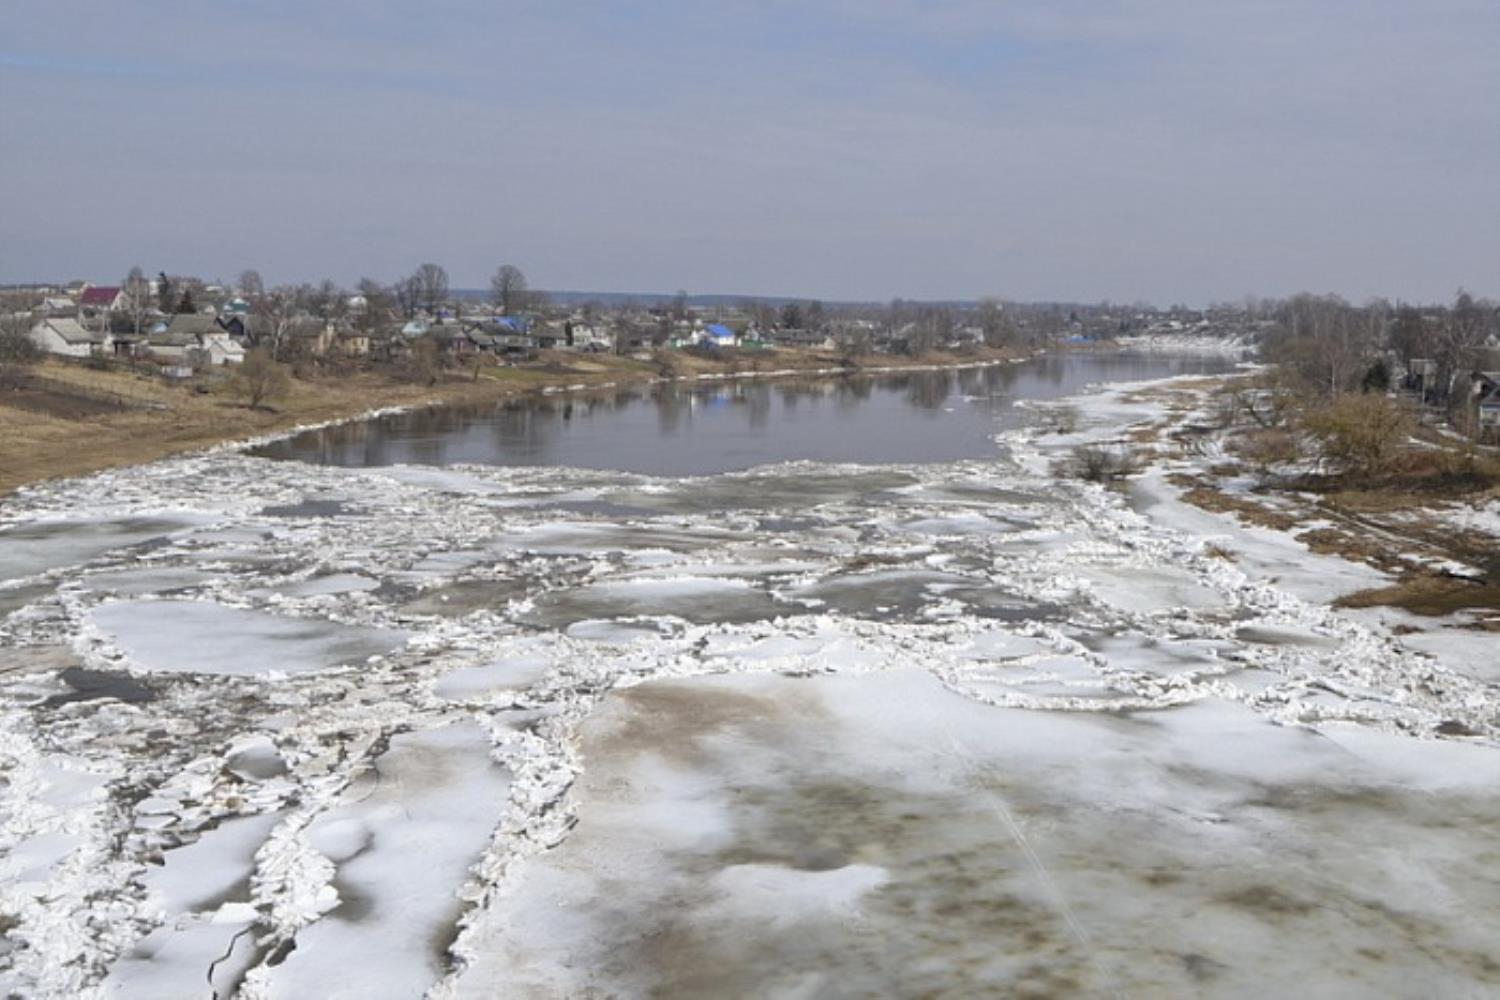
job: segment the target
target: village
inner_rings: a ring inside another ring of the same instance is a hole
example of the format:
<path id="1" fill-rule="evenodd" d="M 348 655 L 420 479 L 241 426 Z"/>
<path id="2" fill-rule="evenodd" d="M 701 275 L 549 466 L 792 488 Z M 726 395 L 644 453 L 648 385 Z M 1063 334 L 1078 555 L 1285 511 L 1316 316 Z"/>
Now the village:
<path id="1" fill-rule="evenodd" d="M 575 293 L 559 299 L 527 289 L 519 269 L 508 266 L 495 276 L 493 293 L 448 289 L 446 274 L 440 266 L 426 263 L 409 278 L 388 287 L 366 280 L 352 293 L 331 283 L 264 289 L 256 272 L 248 271 L 233 285 L 186 277 L 145 278 L 137 267 L 120 286 L 90 283 L 14 286 L 0 291 L 9 328 L 23 329 L 42 352 L 62 358 L 154 362 L 166 378 L 187 378 L 197 371 L 241 363 L 249 351 L 261 346 L 280 362 L 340 358 L 399 363 L 425 342 L 446 358 L 480 355 L 526 361 L 542 351 L 644 355 L 660 350 L 709 349 L 836 351 L 852 356 L 868 353 L 914 355 L 931 351 L 1078 343 L 1136 333 L 1189 332 L 1223 337 L 1245 334 L 1244 317 L 1228 310 L 1157 310 L 1144 306 L 1025 305 L 988 300 L 975 303 L 824 304 L 816 300 L 691 298 L 683 291 L 671 297 L 585 297 Z"/>
<path id="2" fill-rule="evenodd" d="M 202 391 L 226 385 L 229 371 L 253 353 L 303 379 L 372 371 L 431 385 L 446 377 L 498 366 L 550 367 L 559 375 L 586 356 L 626 357 L 670 375 L 682 370 L 670 355 L 683 351 L 727 370 L 760 370 L 773 357 L 854 369 L 881 357 L 963 364 L 986 354 L 1108 347 L 1133 338 L 1192 337 L 1238 342 L 1289 369 L 1325 394 L 1388 388 L 1478 442 L 1500 433 L 1500 323 L 1495 306 L 1461 293 L 1453 306 L 1420 308 L 1375 300 L 1359 308 L 1336 298 L 1306 295 L 1201 308 L 1006 302 L 994 298 L 960 303 L 907 302 L 826 304 L 816 300 L 563 293 L 535 292 L 515 265 L 502 265 L 487 290 L 451 290 L 446 269 L 427 262 L 389 286 L 365 278 L 352 292 L 332 282 L 267 288 L 253 269 L 231 284 L 132 269 L 122 284 L 38 284 L 0 288 L 0 336 L 31 345 L 0 350 L 0 370 L 40 356 L 197 386 Z"/>

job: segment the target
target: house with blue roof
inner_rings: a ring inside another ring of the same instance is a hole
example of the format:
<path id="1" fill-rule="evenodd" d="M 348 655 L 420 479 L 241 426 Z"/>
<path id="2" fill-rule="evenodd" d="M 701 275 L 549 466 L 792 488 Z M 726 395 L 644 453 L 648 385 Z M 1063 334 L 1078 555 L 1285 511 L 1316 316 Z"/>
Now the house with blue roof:
<path id="1" fill-rule="evenodd" d="M 738 343 L 738 336 L 731 328 L 719 323 L 713 323 L 705 326 L 699 335 L 699 343 L 704 346 L 715 347 L 735 347 Z"/>

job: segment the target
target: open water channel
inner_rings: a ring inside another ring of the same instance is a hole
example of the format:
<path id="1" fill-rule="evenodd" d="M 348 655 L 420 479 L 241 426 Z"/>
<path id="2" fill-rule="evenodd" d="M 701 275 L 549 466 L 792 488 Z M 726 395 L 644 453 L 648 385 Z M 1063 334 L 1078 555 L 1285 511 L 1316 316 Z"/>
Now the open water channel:
<path id="1" fill-rule="evenodd" d="M 484 408 L 438 408 L 406 412 L 311 431 L 257 448 L 255 454 L 343 466 L 490 464 L 495 465 L 608 469 L 657 476 L 705 476 L 786 461 L 845 463 L 927 463 L 994 457 L 998 432 L 1023 426 L 1028 414 L 1015 401 L 1051 401 L 1100 382 L 1133 382 L 1185 374 L 1220 373 L 1233 367 L 1224 357 L 1177 357 L 1143 354 L 1067 354 L 996 366 L 838 377 L 759 379 L 661 384 L 644 389 L 532 398 Z"/>

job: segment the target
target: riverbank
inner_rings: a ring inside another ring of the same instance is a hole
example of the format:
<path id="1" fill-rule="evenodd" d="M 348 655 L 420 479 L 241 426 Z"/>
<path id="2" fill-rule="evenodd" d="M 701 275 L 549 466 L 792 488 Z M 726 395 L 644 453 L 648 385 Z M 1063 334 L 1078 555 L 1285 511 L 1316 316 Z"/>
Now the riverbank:
<path id="1" fill-rule="evenodd" d="M 1500 632 L 1500 464 L 1492 453 L 1425 428 L 1405 445 L 1406 455 L 1393 473 L 1374 480 L 1328 471 L 1313 453 L 1295 452 L 1275 463 L 1260 458 L 1251 445 L 1265 430 L 1245 413 L 1242 395 L 1254 386 L 1254 370 L 1230 376 L 1186 378 L 1111 388 L 1057 407 L 1038 406 L 1055 432 L 1036 438 L 1036 470 L 1064 463 L 1077 448 L 1111 448 L 1139 472 L 1120 483 L 1138 512 L 1214 539 L 1225 559 L 1250 564 L 1277 585 L 1352 612 L 1362 611 L 1399 633 L 1410 635 L 1436 630 L 1469 635 Z"/>
<path id="2" fill-rule="evenodd" d="M 836 352 L 794 350 L 726 351 L 717 357 L 685 352 L 660 352 L 650 362 L 624 357 L 546 352 L 533 363 L 448 371 L 433 385 L 415 383 L 393 372 L 373 370 L 292 380 L 290 392 L 271 406 L 251 409 L 219 386 L 208 392 L 124 371 L 97 370 L 80 364 L 49 360 L 36 369 L 46 393 L 31 392 L 25 400 L 0 392 L 0 499 L 34 483 L 138 464 L 241 440 L 271 437 L 302 427 L 356 419 L 374 410 L 428 406 L 481 405 L 538 393 L 647 384 L 651 382 L 756 376 L 869 373 L 916 368 L 955 367 L 1020 360 L 1027 353 L 980 348 L 960 354 L 936 352 L 916 357 L 870 355 L 851 365 Z"/>

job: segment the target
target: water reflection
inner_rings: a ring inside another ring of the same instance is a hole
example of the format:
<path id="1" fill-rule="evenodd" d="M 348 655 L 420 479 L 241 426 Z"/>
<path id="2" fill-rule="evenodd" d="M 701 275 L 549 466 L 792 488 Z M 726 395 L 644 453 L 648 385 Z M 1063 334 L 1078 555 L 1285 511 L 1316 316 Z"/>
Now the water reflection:
<path id="1" fill-rule="evenodd" d="M 993 434 L 1025 422 L 1015 400 L 1057 398 L 1101 381 L 1132 381 L 1178 374 L 1219 372 L 1229 368 L 1223 359 L 1120 355 L 1052 355 L 1019 365 L 845 377 L 723 382 L 711 386 L 663 385 L 593 395 L 540 397 L 482 408 L 432 408 L 313 431 L 255 450 L 261 456 L 343 466 L 482 464 L 605 468 L 659 475 L 706 475 L 788 460 L 919 463 L 994 456 Z"/>

